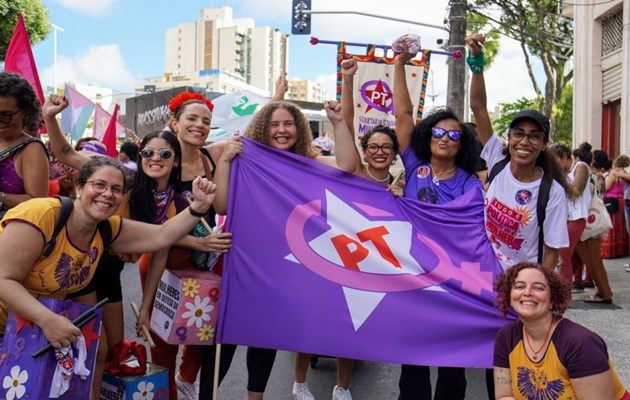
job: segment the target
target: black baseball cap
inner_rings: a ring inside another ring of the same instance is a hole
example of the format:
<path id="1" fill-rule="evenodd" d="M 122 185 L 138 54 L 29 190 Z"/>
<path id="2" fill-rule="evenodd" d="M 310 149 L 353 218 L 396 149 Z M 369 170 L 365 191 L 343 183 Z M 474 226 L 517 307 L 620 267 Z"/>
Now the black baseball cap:
<path id="1" fill-rule="evenodd" d="M 549 118 L 543 114 L 537 111 L 533 110 L 525 110 L 517 113 L 512 120 L 510 124 L 511 130 L 520 120 L 527 119 L 535 120 L 534 121 L 539 124 L 546 136 L 550 135 L 549 134 L 550 126 Z"/>

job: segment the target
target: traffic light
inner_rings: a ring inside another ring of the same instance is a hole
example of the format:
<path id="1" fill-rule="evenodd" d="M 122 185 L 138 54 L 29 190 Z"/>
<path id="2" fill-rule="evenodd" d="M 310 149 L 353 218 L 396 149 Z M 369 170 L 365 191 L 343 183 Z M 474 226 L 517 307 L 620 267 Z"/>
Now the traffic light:
<path id="1" fill-rule="evenodd" d="M 309 35 L 311 31 L 310 22 L 310 14 L 304 13 L 304 11 L 311 11 L 311 0 L 293 0 L 292 17 L 293 15 L 292 26 L 292 35 Z"/>

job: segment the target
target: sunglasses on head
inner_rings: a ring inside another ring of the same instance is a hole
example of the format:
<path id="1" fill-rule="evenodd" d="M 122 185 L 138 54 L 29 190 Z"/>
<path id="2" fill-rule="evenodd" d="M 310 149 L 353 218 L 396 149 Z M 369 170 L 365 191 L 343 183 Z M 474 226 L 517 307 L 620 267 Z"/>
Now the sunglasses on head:
<path id="1" fill-rule="evenodd" d="M 438 127 L 433 127 L 432 130 L 432 136 L 437 139 L 441 139 L 446 134 L 451 141 L 458 141 L 461 139 L 462 133 L 460 130 L 448 130 L 448 131 L 442 128 Z"/>
<path id="2" fill-rule="evenodd" d="M 168 149 L 161 149 L 158 151 L 154 149 L 150 148 L 145 148 L 140 151 L 141 158 L 149 159 L 153 158 L 157 151 L 157 153 L 158 157 L 163 160 L 167 160 L 171 158 L 174 154 L 172 150 Z"/>

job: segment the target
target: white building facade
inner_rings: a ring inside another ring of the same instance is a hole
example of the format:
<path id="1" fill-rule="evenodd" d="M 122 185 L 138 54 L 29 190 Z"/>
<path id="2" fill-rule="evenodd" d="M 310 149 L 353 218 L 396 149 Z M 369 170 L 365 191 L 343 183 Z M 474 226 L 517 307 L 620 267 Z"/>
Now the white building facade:
<path id="1" fill-rule="evenodd" d="M 267 97 L 273 93 L 276 79 L 282 72 L 286 72 L 288 56 L 288 35 L 283 34 L 277 29 L 269 27 L 256 27 L 254 19 L 248 18 L 234 19 L 232 7 L 222 6 L 199 10 L 198 20 L 194 22 L 180 23 L 177 28 L 166 29 L 165 72 L 177 75 L 192 75 L 201 71 L 223 70 L 229 74 L 239 76 L 248 84 L 263 90 Z"/>
<path id="2" fill-rule="evenodd" d="M 574 58 L 573 137 L 575 147 L 585 141 L 591 142 L 594 149 L 603 149 L 612 157 L 623 153 L 630 154 L 630 118 L 628 114 L 630 103 L 630 0 L 614 0 L 610 2 L 601 2 L 593 0 L 587 0 L 578 6 L 566 5 L 563 9 L 563 14 L 574 19 Z"/>

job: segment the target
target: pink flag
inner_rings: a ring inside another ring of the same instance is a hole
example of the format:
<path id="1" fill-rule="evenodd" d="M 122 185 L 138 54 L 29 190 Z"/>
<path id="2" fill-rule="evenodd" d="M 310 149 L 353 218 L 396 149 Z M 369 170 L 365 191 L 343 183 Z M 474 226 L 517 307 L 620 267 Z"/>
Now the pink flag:
<path id="1" fill-rule="evenodd" d="M 102 141 L 107 147 L 107 155 L 114 158 L 117 156 L 116 143 L 117 137 L 116 128 L 118 105 L 116 105 L 115 108 L 114 113 L 109 122 L 105 131 Z"/>
<path id="2" fill-rule="evenodd" d="M 36 94 L 42 105 L 45 99 L 33 55 L 27 31 L 26 30 L 23 18 L 21 13 L 18 14 L 18 20 L 5 57 L 5 70 L 20 74 L 23 77 L 30 82 L 34 89 Z M 47 132 L 44 125 L 42 125 L 40 132 L 43 133 Z"/>
<path id="3" fill-rule="evenodd" d="M 93 136 L 101 140 L 102 140 L 106 130 L 111 120 L 112 116 L 99 105 L 97 104 L 95 109 L 94 118 L 94 132 Z M 122 133 L 126 131 L 126 127 L 121 123 L 117 121 L 116 124 L 116 134 L 118 138 Z"/>

